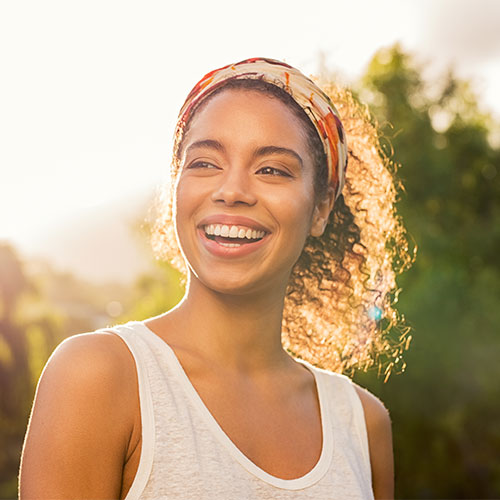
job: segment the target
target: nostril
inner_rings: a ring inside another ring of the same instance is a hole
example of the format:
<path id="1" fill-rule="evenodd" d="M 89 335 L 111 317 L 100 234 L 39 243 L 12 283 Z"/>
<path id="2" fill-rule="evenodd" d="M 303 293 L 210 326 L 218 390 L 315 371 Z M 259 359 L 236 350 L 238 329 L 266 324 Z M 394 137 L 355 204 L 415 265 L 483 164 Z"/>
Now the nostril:
<path id="1" fill-rule="evenodd" d="M 250 192 L 246 191 L 235 192 L 223 191 L 219 190 L 213 194 L 212 199 L 215 202 L 224 203 L 230 206 L 239 205 L 252 205 L 256 202 L 256 198 Z"/>

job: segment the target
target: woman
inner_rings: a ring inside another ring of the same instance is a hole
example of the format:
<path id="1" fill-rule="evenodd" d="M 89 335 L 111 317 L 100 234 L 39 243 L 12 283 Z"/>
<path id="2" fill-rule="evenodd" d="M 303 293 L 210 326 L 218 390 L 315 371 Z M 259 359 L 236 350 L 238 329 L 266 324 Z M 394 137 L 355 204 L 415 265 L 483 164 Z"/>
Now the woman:
<path id="1" fill-rule="evenodd" d="M 379 317 L 387 317 L 386 328 L 398 321 L 388 296 L 395 286 L 390 257 L 407 257 L 406 249 L 388 249 L 386 241 L 402 242 L 402 228 L 393 211 L 394 189 L 392 178 L 375 147 L 373 130 L 363 115 L 354 115 L 349 119 L 365 127 L 355 141 L 346 177 L 347 149 L 343 126 L 329 97 L 296 69 L 275 60 L 255 58 L 208 73 L 189 95 L 179 115 L 173 159 L 173 196 L 158 224 L 157 243 L 178 265 L 187 265 L 186 295 L 177 307 L 157 317 L 67 339 L 53 354 L 41 376 L 23 452 L 20 480 L 20 498 L 343 498 L 393 498 L 393 467 L 390 418 L 381 401 L 342 375 L 314 367 L 312 363 L 340 371 L 356 366 L 369 366 L 380 350 L 391 350 Z M 175 240 L 183 253 L 175 260 Z M 402 350 L 400 345 L 391 348 L 396 355 Z"/>

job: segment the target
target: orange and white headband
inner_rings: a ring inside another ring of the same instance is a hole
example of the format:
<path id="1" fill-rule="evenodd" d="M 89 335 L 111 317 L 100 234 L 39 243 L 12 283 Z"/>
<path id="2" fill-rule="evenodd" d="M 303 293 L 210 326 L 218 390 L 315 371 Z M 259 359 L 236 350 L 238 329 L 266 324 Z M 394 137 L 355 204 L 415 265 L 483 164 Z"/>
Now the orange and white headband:
<path id="1" fill-rule="evenodd" d="M 298 70 L 280 61 L 263 58 L 251 58 L 235 64 L 228 65 L 207 74 L 198 82 L 188 96 L 180 112 L 177 128 L 184 127 L 195 105 L 229 80 L 238 79 L 259 79 L 275 85 L 279 83 L 284 90 L 302 107 L 315 127 L 324 146 L 328 165 L 328 182 L 333 187 L 336 199 L 340 194 L 344 185 L 347 162 L 347 146 L 344 130 L 337 111 L 331 100 L 317 85 Z"/>

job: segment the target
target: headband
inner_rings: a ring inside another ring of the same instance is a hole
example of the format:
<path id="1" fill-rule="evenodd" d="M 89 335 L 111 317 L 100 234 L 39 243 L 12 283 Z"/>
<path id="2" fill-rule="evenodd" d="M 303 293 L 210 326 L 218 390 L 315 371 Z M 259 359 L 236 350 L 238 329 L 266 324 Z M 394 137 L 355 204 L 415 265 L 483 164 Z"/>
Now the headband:
<path id="1" fill-rule="evenodd" d="M 285 90 L 306 113 L 315 127 L 323 144 L 328 166 L 328 183 L 333 187 L 336 199 L 342 191 L 345 179 L 345 172 L 347 165 L 347 146 L 344 130 L 337 111 L 330 98 L 311 80 L 305 76 L 298 70 L 280 61 L 263 58 L 251 58 L 235 64 L 228 65 L 207 74 L 198 82 L 188 96 L 179 114 L 177 128 L 183 128 L 187 121 L 193 108 L 203 99 L 230 80 L 237 79 L 251 79 L 262 80 L 275 85 Z"/>

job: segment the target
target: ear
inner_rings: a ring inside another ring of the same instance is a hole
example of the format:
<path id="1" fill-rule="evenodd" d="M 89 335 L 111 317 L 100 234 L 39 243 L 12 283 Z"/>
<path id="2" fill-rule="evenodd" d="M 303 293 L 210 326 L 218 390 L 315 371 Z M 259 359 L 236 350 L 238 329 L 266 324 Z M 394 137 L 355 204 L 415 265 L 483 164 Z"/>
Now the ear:
<path id="1" fill-rule="evenodd" d="M 333 188 L 330 187 L 327 192 L 323 199 L 316 204 L 314 208 L 311 225 L 310 234 L 315 237 L 318 237 L 322 235 L 324 231 L 328 221 L 329 216 L 333 207 L 335 199 L 335 194 Z"/>

